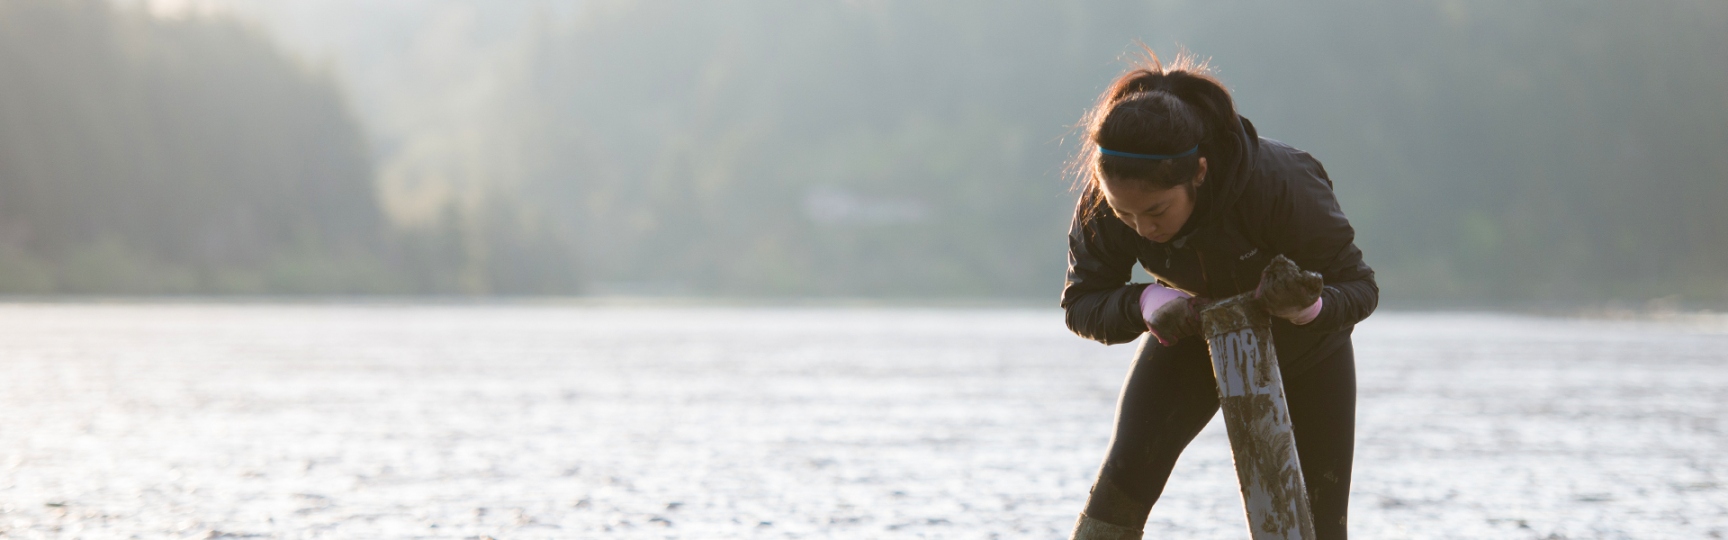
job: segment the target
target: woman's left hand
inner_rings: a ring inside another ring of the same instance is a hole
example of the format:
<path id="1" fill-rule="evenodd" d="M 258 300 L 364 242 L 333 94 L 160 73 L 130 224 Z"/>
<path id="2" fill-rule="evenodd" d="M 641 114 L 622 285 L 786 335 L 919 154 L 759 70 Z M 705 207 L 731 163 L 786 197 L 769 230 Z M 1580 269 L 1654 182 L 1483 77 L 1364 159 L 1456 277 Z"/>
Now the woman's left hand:
<path id="1" fill-rule="evenodd" d="M 1255 296 L 1272 315 L 1301 324 L 1312 320 L 1313 310 L 1319 301 L 1324 285 L 1323 277 L 1315 272 L 1303 270 L 1283 255 L 1279 255 L 1264 269 Z"/>

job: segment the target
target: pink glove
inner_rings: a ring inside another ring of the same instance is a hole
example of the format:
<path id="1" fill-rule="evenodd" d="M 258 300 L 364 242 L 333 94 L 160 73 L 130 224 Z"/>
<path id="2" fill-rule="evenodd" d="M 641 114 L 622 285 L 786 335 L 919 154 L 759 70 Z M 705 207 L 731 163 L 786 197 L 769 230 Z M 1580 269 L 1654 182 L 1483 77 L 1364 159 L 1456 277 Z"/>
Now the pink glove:
<path id="1" fill-rule="evenodd" d="M 1151 322 L 1155 311 L 1166 303 L 1172 300 L 1188 298 L 1192 295 L 1177 290 L 1165 287 L 1157 283 L 1153 283 L 1145 288 L 1140 296 L 1141 311 L 1144 320 Z"/>
<path id="2" fill-rule="evenodd" d="M 1189 294 L 1152 283 L 1144 289 L 1140 297 L 1143 320 L 1147 323 L 1149 333 L 1163 346 L 1170 346 L 1180 339 L 1198 332 L 1198 315 L 1192 299 Z"/>
<path id="3" fill-rule="evenodd" d="M 1296 325 L 1304 325 L 1313 321 L 1321 312 L 1323 305 L 1323 298 L 1318 298 L 1313 304 L 1299 312 L 1289 320 Z"/>
<path id="4" fill-rule="evenodd" d="M 1301 325 L 1311 322 L 1320 314 L 1322 306 L 1323 277 L 1316 272 L 1304 271 L 1292 261 L 1283 255 L 1277 255 L 1265 268 L 1254 295 L 1271 315 Z"/>

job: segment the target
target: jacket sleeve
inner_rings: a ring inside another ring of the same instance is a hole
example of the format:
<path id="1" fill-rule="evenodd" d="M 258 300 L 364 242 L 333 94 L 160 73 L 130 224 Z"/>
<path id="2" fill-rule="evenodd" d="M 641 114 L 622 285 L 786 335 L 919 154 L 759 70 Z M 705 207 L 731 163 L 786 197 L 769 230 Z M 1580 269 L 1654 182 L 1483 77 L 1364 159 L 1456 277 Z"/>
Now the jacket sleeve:
<path id="1" fill-rule="evenodd" d="M 1067 277 L 1062 293 L 1061 304 L 1064 309 L 1068 328 L 1079 336 L 1107 344 L 1125 343 L 1137 338 L 1148 329 L 1141 316 L 1139 297 L 1146 284 L 1128 284 L 1133 266 L 1137 261 L 1129 245 L 1111 241 L 1116 235 L 1107 235 L 1106 220 L 1116 220 L 1113 216 L 1102 215 L 1094 210 L 1088 196 L 1082 196 L 1070 228 Z"/>
<path id="2" fill-rule="evenodd" d="M 1304 153 L 1297 155 L 1298 166 L 1284 169 L 1285 178 L 1270 185 L 1279 186 L 1277 196 L 1270 198 L 1267 233 L 1267 243 L 1304 269 L 1320 272 L 1325 280 L 1322 309 L 1316 318 L 1303 327 L 1318 332 L 1334 332 L 1356 324 L 1370 315 L 1377 307 L 1379 291 L 1372 269 L 1364 262 L 1361 250 L 1354 245 L 1354 230 L 1344 215 L 1334 193 L 1331 181 L 1319 161 Z"/>

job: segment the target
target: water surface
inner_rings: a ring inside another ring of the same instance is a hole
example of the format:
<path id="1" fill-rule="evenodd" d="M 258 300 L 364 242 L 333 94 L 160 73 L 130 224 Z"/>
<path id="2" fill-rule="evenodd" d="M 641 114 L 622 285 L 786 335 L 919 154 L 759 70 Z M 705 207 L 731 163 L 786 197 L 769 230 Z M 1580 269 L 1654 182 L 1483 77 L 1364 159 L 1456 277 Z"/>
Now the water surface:
<path id="1" fill-rule="evenodd" d="M 1112 409 L 1133 347 L 1106 347 L 1073 337 L 1055 310 L 362 305 L 0 304 L 0 537 L 510 538 L 825 537 L 1053 538 L 1067 534 L 1110 437 Z M 1486 315 L 1381 313 L 1356 331 L 1361 393 L 1351 527 L 1358 538 L 1720 538 L 1728 534 L 1728 322 L 1706 317 L 1658 321 L 1565 320 Z M 1187 451 L 1148 525 L 1148 538 L 1246 538 L 1224 431 L 1216 419 Z"/>

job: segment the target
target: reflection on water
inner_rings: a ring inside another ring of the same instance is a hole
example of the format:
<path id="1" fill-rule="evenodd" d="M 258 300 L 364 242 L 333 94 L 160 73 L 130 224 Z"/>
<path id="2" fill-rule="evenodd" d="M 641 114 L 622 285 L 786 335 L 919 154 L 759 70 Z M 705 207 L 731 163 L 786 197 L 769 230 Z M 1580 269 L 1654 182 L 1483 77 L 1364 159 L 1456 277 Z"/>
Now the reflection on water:
<path id="1" fill-rule="evenodd" d="M 772 537 L 809 535 L 1049 538 L 1066 534 L 1108 441 L 1113 403 L 1132 349 L 1097 345 L 1066 334 L 1059 312 L 1042 310 L 623 308 L 531 306 L 0 305 L 0 536 L 377 537 Z M 1658 322 L 1577 321 L 1474 315 L 1379 314 L 1357 331 L 1361 392 L 1352 527 L 1361 538 L 1702 538 L 1728 536 L 1728 425 L 1728 322 L 1716 319 Z M 1189 448 L 1148 526 L 1148 537 L 1243 538 L 1242 516 L 1223 429 L 1216 422 Z"/>

